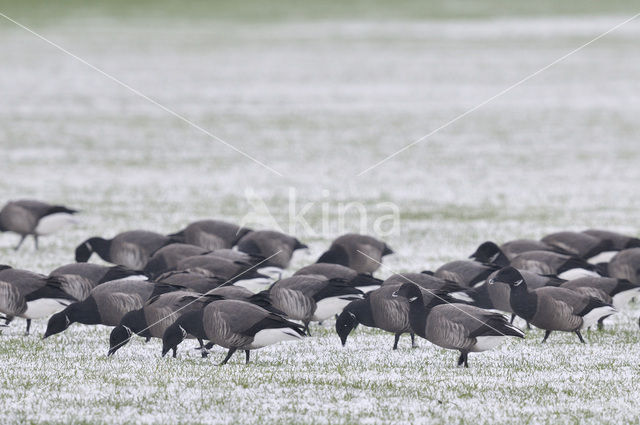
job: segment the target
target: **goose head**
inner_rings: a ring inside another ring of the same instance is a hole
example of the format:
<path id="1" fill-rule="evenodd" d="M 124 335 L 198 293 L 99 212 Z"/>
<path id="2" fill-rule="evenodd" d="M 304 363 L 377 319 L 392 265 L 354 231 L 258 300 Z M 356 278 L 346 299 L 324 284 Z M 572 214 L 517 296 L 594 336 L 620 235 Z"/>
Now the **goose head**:
<path id="1" fill-rule="evenodd" d="M 509 266 L 501 269 L 488 282 L 490 285 L 499 282 L 507 284 L 512 288 L 521 287 L 526 288 L 526 283 L 521 273 L 513 267 Z"/>

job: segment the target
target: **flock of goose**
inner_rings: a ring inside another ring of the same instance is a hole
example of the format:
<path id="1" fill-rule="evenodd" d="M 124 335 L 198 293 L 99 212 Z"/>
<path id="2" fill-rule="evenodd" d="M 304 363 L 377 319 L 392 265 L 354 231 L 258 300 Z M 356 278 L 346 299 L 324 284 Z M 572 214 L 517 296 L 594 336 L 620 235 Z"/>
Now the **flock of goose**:
<path id="1" fill-rule="evenodd" d="M 311 335 L 310 323 L 336 318 L 335 328 L 343 346 L 358 324 L 393 333 L 395 350 L 401 334 L 417 335 L 440 347 L 459 351 L 458 366 L 468 367 L 468 353 L 492 349 L 507 337 L 524 338 L 524 333 L 512 324 L 515 316 L 523 317 L 529 325 L 545 330 L 544 343 L 553 331 L 574 332 L 583 344 L 582 329 L 603 325 L 603 320 L 627 306 L 640 292 L 640 239 L 606 230 L 552 233 L 541 240 L 518 239 L 499 245 L 493 242 L 482 243 L 469 259 L 446 263 L 434 271 L 394 274 L 383 281 L 373 276 L 392 249 L 381 241 L 366 235 L 346 234 L 335 239 L 315 263 L 299 269 L 289 277 L 281 277 L 296 250 L 309 248 L 296 238 L 276 231 L 247 229 L 220 220 L 200 220 L 175 233 L 161 234 L 144 230 L 125 231 L 110 239 L 92 237 L 79 244 L 75 252 L 76 263 L 64 265 L 44 275 L 0 265 L 0 310 L 7 327 L 14 317 L 26 318 L 28 335 L 32 319 L 49 318 L 44 339 L 62 332 L 74 323 L 111 326 L 108 355 L 113 355 L 134 336 L 162 339 L 162 355 L 177 355 L 177 346 L 186 339 L 197 339 L 203 358 L 214 344 L 229 349 L 222 365 L 238 350 L 245 351 L 247 364 L 251 350 L 287 340 L 298 340 Z M 37 239 L 75 221 L 73 209 L 32 200 L 10 201 L 0 212 L 0 231 L 10 231 L 21 235 L 17 250 L 28 235 Z M 113 266 L 86 262 L 95 254 Z M 502 312 L 512 314 L 510 321 Z"/>

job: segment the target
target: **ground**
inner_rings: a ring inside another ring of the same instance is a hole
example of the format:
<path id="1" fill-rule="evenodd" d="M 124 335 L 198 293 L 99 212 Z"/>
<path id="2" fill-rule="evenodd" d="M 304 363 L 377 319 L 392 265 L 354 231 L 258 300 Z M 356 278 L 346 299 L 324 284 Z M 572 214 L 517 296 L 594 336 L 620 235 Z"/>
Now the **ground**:
<path id="1" fill-rule="evenodd" d="M 314 260 L 342 230 L 375 233 L 374 223 L 393 203 L 399 210 L 399 223 L 383 237 L 397 253 L 386 259 L 380 278 L 397 271 L 434 269 L 444 262 L 468 256 L 481 241 L 535 238 L 560 229 L 608 228 L 639 236 L 638 205 L 640 110 L 637 73 L 640 20 L 632 21 L 363 175 L 357 174 L 639 12 L 632 2 L 531 2 L 518 5 L 495 0 L 480 2 L 406 2 L 394 8 L 385 2 L 322 3 L 189 3 L 182 10 L 167 2 L 115 2 L 90 8 L 77 1 L 46 7 L 33 2 L 0 2 L 0 11 L 274 169 L 275 174 L 1 17 L 0 84 L 1 201 L 25 197 L 45 199 L 81 209 L 78 226 L 42 240 L 39 252 L 29 242 L 15 253 L 16 235 L 0 234 L 0 262 L 44 273 L 73 260 L 73 248 L 85 238 L 138 228 L 170 233 L 196 219 L 214 217 L 240 222 L 250 212 L 250 225 L 259 228 L 275 223 L 310 245 L 310 251 L 297 253 L 288 273 Z M 177 359 L 161 358 L 159 341 L 135 341 L 107 359 L 108 328 L 75 325 L 64 334 L 41 341 L 46 321 L 36 321 L 32 336 L 23 337 L 24 322 L 18 319 L 0 335 L 0 416 L 4 422 L 149 423 L 254 423 L 637 423 L 640 411 L 638 399 L 638 308 L 632 305 L 601 332 L 586 332 L 587 346 L 569 334 L 554 334 L 544 346 L 538 329 L 491 352 L 471 355 L 469 370 L 455 368 L 456 354 L 423 342 L 413 350 L 405 336 L 394 353 L 391 335 L 360 327 L 342 348 L 330 322 L 312 328 L 313 338 L 257 350 L 249 367 L 238 354 L 225 368 L 214 365 L 224 354 L 218 349 L 205 361 L 185 342 Z M 365 206 L 368 219 L 361 224 L 357 206 L 340 213 L 351 202 Z M 308 228 L 288 218 L 305 207 Z"/>

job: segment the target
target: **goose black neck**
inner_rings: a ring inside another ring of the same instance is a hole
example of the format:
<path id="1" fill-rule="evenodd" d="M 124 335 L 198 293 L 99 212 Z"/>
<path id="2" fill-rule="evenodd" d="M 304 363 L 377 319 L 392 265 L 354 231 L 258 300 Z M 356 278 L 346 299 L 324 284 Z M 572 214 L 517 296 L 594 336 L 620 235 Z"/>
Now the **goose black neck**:
<path id="1" fill-rule="evenodd" d="M 528 290 L 524 282 L 517 286 L 512 286 L 510 292 L 510 304 L 515 314 L 528 321 L 532 319 L 535 314 L 537 307 L 537 295 L 529 291 Z"/>
<path id="2" fill-rule="evenodd" d="M 139 309 L 137 310 L 131 311 L 125 314 L 121 320 L 120 325 L 126 326 L 133 332 L 143 337 L 148 337 L 152 336 L 148 327 L 146 319 L 144 315 L 144 309 Z"/>
<path id="3" fill-rule="evenodd" d="M 77 322 L 83 324 L 92 325 L 101 323 L 101 319 L 99 314 L 97 305 L 93 297 L 89 297 L 81 302 L 71 303 L 65 310 L 66 315 L 71 323 Z"/>
<path id="4" fill-rule="evenodd" d="M 192 335 L 197 338 L 204 339 L 208 338 L 204 330 L 203 321 L 203 309 L 199 309 L 201 310 L 192 311 L 184 314 L 176 320 L 175 324 L 182 327 L 187 333 Z"/>
<path id="5" fill-rule="evenodd" d="M 345 309 L 349 312 L 353 313 L 356 317 L 357 321 L 363 325 L 369 327 L 375 327 L 375 323 L 373 317 L 370 304 L 369 299 L 363 299 L 351 302 Z"/>

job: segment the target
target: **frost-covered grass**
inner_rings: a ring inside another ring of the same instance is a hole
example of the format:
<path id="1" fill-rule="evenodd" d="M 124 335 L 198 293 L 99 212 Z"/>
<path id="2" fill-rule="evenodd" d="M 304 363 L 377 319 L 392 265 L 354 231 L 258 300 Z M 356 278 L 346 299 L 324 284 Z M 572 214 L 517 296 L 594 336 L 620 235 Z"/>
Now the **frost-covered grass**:
<path id="1" fill-rule="evenodd" d="M 382 4 L 341 8 L 338 1 L 323 10 L 300 11 L 279 5 L 258 20 L 239 2 L 208 8 L 199 2 L 182 15 L 142 3 L 121 13 L 69 3 L 64 8 L 36 7 L 30 2 L 2 4 L 2 10 L 77 54 L 283 173 L 280 178 L 205 136 L 4 20 L 0 20 L 0 201 L 23 197 L 42 198 L 82 209 L 80 226 L 42 241 L 37 253 L 30 242 L 14 254 L 15 236 L 0 234 L 0 262 L 45 273 L 73 259 L 73 248 L 86 237 L 140 228 L 172 233 L 196 218 L 216 217 L 237 221 L 251 208 L 244 191 L 250 188 L 286 228 L 290 188 L 296 189 L 298 208 L 313 202 L 306 216 L 315 233 L 292 229 L 312 250 L 295 254 L 291 271 L 314 260 L 338 232 L 337 227 L 322 228 L 324 213 L 336 224 L 340 203 L 361 202 L 375 219 L 380 202 L 392 202 L 400 208 L 400 229 L 385 238 L 398 254 L 384 261 L 394 272 L 434 269 L 446 261 L 466 257 L 483 240 L 541 236 L 554 230 L 604 227 L 639 235 L 637 182 L 640 178 L 638 77 L 640 22 L 630 23 L 361 178 L 355 174 L 639 11 L 632 2 L 563 2 L 551 11 L 492 0 L 483 9 L 466 2 L 436 2 L 426 11 L 418 1 L 394 10 Z M 226 367 L 214 366 L 224 353 L 214 349 L 213 359 L 202 360 L 184 344 L 177 360 L 161 358 L 158 340 L 145 344 L 137 340 L 107 359 L 108 329 L 75 325 L 65 334 L 41 342 L 45 321 L 34 322 L 34 335 L 23 338 L 24 322 L 18 319 L 0 335 L 0 417 L 5 423 L 46 422 L 395 423 L 638 423 L 638 309 L 619 317 L 603 332 L 590 332 L 583 347 L 574 335 L 555 335 L 542 347 L 540 330 L 531 332 L 525 341 L 509 341 L 498 350 L 470 356 L 470 370 L 455 369 L 456 354 L 421 343 L 413 350 L 404 336 L 399 351 L 391 352 L 392 336 L 360 327 L 343 349 L 331 328 L 313 328 L 314 338 L 255 351 L 253 364 L 244 367 L 240 354 Z M 357 217 L 349 217 L 346 227 L 357 231 Z"/>

